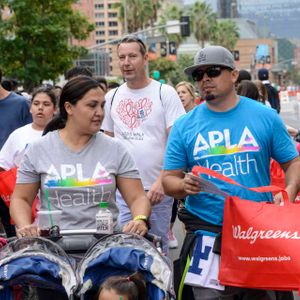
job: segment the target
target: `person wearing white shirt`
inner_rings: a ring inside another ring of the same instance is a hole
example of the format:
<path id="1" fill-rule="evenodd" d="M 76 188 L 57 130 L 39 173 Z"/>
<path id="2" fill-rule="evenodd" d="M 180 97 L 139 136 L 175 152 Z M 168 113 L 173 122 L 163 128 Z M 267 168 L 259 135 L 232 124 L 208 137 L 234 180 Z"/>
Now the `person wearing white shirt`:
<path id="1" fill-rule="evenodd" d="M 40 87 L 35 90 L 32 96 L 30 111 L 32 115 L 33 122 L 15 130 L 11 133 L 0 151 L 0 172 L 8 170 L 19 166 L 27 146 L 34 141 L 42 136 L 43 131 L 46 126 L 53 117 L 56 111 L 56 104 L 57 100 L 53 90 L 50 88 Z M 15 231 L 14 226 L 10 224 L 10 219 L 9 210 L 3 199 L 0 196 L 0 218 L 7 236 L 9 237 L 15 235 Z"/>

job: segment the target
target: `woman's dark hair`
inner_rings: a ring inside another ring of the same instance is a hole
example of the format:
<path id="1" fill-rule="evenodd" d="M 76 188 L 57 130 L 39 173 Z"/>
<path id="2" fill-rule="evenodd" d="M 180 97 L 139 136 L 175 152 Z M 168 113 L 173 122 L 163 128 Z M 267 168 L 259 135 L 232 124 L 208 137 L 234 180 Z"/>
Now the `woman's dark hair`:
<path id="1" fill-rule="evenodd" d="M 241 81 L 237 88 L 237 94 L 241 96 L 245 96 L 252 99 L 259 101 L 260 97 L 259 92 L 257 87 L 252 81 L 248 80 L 244 80 L 242 81 Z"/>
<path id="2" fill-rule="evenodd" d="M 51 121 L 48 124 L 44 130 L 43 135 L 47 134 L 47 133 L 55 130 L 64 128 L 66 124 L 68 116 L 67 112 L 65 108 L 65 103 L 68 102 L 72 105 L 76 105 L 78 101 L 82 99 L 86 93 L 92 89 L 99 88 L 99 83 L 91 77 L 85 76 L 77 76 L 68 81 L 62 89 L 59 101 L 59 114 Z"/>
<path id="3" fill-rule="evenodd" d="M 126 295 L 128 298 L 128 300 L 146 300 L 147 298 L 146 287 L 146 283 L 143 277 L 140 273 L 136 272 L 131 275 L 127 277 L 123 276 L 112 276 L 108 278 L 104 281 L 100 287 L 95 299 L 99 299 L 98 298 L 100 294 L 103 289 L 109 290 L 113 290 L 122 295 Z"/>
<path id="4" fill-rule="evenodd" d="M 98 82 L 101 89 L 106 93 L 108 88 L 108 83 L 105 77 L 102 77 L 98 76 L 93 78 Z"/>
<path id="5" fill-rule="evenodd" d="M 53 88 L 45 87 L 46 86 L 42 86 L 35 89 L 32 95 L 31 102 L 33 101 L 37 94 L 44 93 L 50 98 L 53 104 L 55 108 L 57 104 L 57 99 L 55 94 Z"/>
<path id="6" fill-rule="evenodd" d="M 259 101 L 263 103 L 264 105 L 265 103 L 268 99 L 268 92 L 266 86 L 262 83 L 263 82 L 259 80 L 255 80 L 253 81 L 256 86 L 257 86 L 259 93 L 260 97 Z"/>

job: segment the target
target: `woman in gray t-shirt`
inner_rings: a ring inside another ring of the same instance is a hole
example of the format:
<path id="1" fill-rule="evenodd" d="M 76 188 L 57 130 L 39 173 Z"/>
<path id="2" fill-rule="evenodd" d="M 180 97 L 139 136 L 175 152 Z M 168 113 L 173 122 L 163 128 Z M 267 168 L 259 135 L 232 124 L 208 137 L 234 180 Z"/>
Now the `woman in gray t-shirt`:
<path id="1" fill-rule="evenodd" d="M 40 189 L 41 195 L 41 210 L 49 209 L 62 211 L 60 223 L 61 229 L 95 229 L 95 216 L 99 208 L 99 202 L 105 201 L 109 203 L 109 207 L 116 221 L 118 210 L 115 204 L 115 190 L 119 189 L 131 210 L 133 220 L 124 226 L 123 231 L 144 235 L 147 231 L 147 220 L 151 211 L 150 203 L 146 196 L 134 162 L 123 145 L 99 131 L 104 117 L 104 92 L 94 79 L 84 76 L 79 76 L 69 81 L 63 88 L 59 102 L 60 113 L 45 129 L 46 135 L 29 146 L 18 171 L 17 182 L 11 203 L 10 211 L 16 225 L 18 237 L 39 235 L 39 229 L 35 224 L 31 224 L 31 208 L 33 200 Z"/>

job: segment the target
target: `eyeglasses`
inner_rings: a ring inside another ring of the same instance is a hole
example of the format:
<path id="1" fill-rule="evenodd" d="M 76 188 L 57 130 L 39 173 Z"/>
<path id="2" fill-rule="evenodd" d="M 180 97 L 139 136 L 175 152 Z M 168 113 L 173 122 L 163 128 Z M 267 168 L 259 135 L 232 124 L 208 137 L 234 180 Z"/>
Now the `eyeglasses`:
<path id="1" fill-rule="evenodd" d="M 201 69 L 196 70 L 192 73 L 192 77 L 194 81 L 201 81 L 203 78 L 205 73 L 210 78 L 214 78 L 220 76 L 221 72 L 226 69 L 231 70 L 230 68 L 226 67 L 217 66 L 213 66 L 205 70 L 199 70 Z"/>

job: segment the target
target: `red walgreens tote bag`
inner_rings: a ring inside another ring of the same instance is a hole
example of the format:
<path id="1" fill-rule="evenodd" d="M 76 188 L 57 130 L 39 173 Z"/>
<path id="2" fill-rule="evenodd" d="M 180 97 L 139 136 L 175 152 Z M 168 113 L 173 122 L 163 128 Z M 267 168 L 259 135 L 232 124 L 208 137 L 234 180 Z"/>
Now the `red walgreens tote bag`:
<path id="1" fill-rule="evenodd" d="M 220 283 L 224 285 L 252 288 L 279 290 L 298 290 L 300 287 L 300 208 L 299 204 L 290 203 L 287 198 L 287 194 L 283 191 L 284 199 L 284 205 L 280 206 L 270 203 L 245 200 L 238 197 L 227 197 L 225 201 L 222 237 L 221 262 L 219 276 Z M 200 173 L 210 175 L 225 181 L 236 185 L 240 185 L 231 179 L 211 170 L 196 166 L 192 173 Z M 268 187 L 248 188 L 258 192 L 278 192 L 282 189 L 273 185 Z"/>
<path id="2" fill-rule="evenodd" d="M 283 170 L 278 162 L 272 159 L 270 165 L 271 184 L 283 188 L 284 190 L 286 185 L 285 182 L 285 174 Z M 299 192 L 295 200 L 296 201 L 300 201 L 300 192 Z M 274 193 L 273 194 L 274 196 Z"/>

